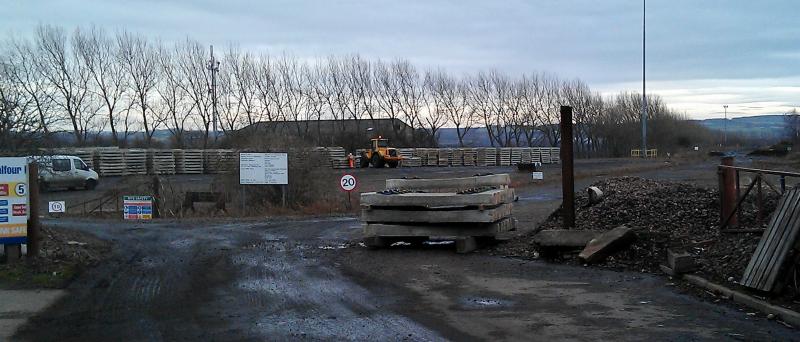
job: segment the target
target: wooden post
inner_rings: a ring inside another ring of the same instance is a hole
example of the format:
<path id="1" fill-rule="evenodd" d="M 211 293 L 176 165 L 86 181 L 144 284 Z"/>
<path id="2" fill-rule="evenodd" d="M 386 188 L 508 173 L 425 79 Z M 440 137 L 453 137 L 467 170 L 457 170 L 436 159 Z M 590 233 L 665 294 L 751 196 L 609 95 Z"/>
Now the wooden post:
<path id="1" fill-rule="evenodd" d="M 39 245 L 40 239 L 39 202 L 38 164 L 35 161 L 28 164 L 29 178 L 29 215 L 27 232 L 28 247 L 27 254 L 32 257 L 38 256 L 40 247 Z"/>
<path id="2" fill-rule="evenodd" d="M 757 181 L 758 179 L 757 186 L 757 221 L 758 225 L 761 225 L 763 221 L 763 201 L 762 182 L 763 174 L 759 173 L 758 175 L 757 173 Z"/>
<path id="3" fill-rule="evenodd" d="M 560 128 L 561 136 L 561 145 L 560 154 L 562 166 L 562 194 L 563 198 L 562 205 L 563 225 L 565 229 L 570 228 L 575 226 L 575 206 L 574 195 L 573 138 L 572 107 L 568 106 L 561 106 L 560 110 L 561 116 Z"/>

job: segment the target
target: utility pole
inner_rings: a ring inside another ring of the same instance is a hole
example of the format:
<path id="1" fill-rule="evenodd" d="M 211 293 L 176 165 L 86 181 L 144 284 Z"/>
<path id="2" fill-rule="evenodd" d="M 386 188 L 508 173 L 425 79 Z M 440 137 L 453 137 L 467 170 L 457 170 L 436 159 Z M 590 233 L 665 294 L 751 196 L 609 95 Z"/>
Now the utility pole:
<path id="1" fill-rule="evenodd" d="M 646 159 L 647 156 L 647 109 L 646 86 L 646 68 L 645 70 L 646 54 L 646 0 L 643 0 L 643 10 L 642 45 L 642 105 L 641 113 L 642 129 L 642 151 L 641 156 Z"/>
<path id="2" fill-rule="evenodd" d="M 218 134 L 218 123 L 217 100 L 217 90 L 216 77 L 219 70 L 219 66 L 220 62 L 215 59 L 213 49 L 213 44 L 210 47 L 210 59 L 208 63 L 207 67 L 211 74 L 211 83 L 209 91 L 211 95 L 212 99 L 212 111 L 213 129 L 214 141 L 216 142 Z"/>
<path id="3" fill-rule="evenodd" d="M 723 147 L 726 146 L 727 146 L 727 126 L 728 122 L 727 117 L 727 111 L 728 105 L 726 104 L 727 105 L 723 105 L 724 109 L 724 120 L 723 139 Z"/>

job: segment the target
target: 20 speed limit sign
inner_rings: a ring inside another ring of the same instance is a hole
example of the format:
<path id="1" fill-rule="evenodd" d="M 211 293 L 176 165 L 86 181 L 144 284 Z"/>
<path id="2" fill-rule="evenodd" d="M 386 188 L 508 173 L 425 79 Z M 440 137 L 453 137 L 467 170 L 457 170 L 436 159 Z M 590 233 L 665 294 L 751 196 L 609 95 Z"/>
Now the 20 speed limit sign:
<path id="1" fill-rule="evenodd" d="M 349 192 L 354 190 L 357 186 L 357 182 L 356 178 L 352 175 L 348 174 L 346 174 L 341 177 L 340 182 L 340 187 L 341 187 L 343 191 L 345 191 Z"/>

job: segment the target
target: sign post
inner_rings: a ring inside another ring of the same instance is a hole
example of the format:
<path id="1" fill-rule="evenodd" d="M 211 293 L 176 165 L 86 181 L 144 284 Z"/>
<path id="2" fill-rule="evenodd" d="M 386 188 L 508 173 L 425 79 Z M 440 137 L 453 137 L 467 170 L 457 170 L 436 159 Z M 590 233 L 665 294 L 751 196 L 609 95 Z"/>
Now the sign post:
<path id="1" fill-rule="evenodd" d="M 0 244 L 4 245 L 8 262 L 15 262 L 21 256 L 21 244 L 28 243 L 28 209 L 29 204 L 28 171 L 27 159 L 23 157 L 16 157 L 12 158 L 0 158 Z"/>
<path id="2" fill-rule="evenodd" d="M 340 179 L 339 185 L 341 189 L 347 193 L 347 208 L 350 209 L 352 204 L 351 197 L 351 192 L 355 190 L 358 184 L 357 179 L 353 175 L 349 174 L 344 174 Z"/>

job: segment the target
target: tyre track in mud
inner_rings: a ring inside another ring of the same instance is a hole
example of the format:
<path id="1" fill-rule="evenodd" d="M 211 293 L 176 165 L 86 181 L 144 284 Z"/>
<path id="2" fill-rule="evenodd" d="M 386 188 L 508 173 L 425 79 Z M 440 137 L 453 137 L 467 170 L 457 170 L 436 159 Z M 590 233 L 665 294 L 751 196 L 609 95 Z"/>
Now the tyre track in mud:
<path id="1" fill-rule="evenodd" d="M 68 288 L 70 294 L 20 329 L 15 337 L 24 340 L 52 340 L 56 335 L 60 341 L 99 341 L 122 340 L 161 341 L 186 340 L 276 340 L 299 339 L 376 340 L 437 340 L 441 338 L 434 332 L 386 309 L 389 300 L 350 281 L 325 259 L 321 247 L 343 243 L 351 237 L 358 225 L 354 219 L 344 219 L 290 221 L 266 224 L 248 223 L 243 224 L 154 222 L 149 224 L 67 220 L 47 223 L 65 228 L 83 230 L 115 242 L 113 256 L 105 263 L 83 275 Z"/>

